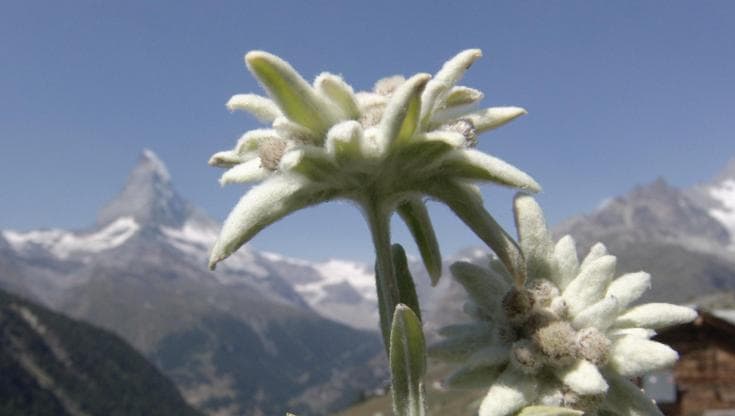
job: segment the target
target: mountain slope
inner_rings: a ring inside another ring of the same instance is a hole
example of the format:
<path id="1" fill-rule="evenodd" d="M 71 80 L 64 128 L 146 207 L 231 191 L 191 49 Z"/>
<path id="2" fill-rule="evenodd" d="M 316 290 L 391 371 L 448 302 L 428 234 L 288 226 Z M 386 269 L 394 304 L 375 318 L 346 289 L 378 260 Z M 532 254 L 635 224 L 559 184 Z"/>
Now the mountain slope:
<path id="1" fill-rule="evenodd" d="M 299 279 L 305 284 L 303 294 L 328 285 L 327 278 L 316 264 L 273 258 L 245 246 L 214 273 L 206 269 L 208 253 L 219 231 L 218 224 L 186 201 L 176 192 L 166 168 L 152 152 L 144 151 L 121 193 L 102 209 L 95 226 L 85 231 L 47 230 L 1 232 L 7 247 L 0 246 L 0 264 L 13 264 L 14 276 L 0 277 L 0 285 L 30 296 L 59 311 L 116 332 L 160 366 L 175 382 L 188 401 L 210 414 L 239 415 L 275 414 L 298 408 L 302 415 L 322 414 L 353 399 L 382 382 L 386 374 L 373 374 L 358 367 L 383 352 L 377 333 L 361 331 L 324 319 L 305 301 L 292 279 Z M 295 356 L 290 353 L 282 344 L 294 346 Z M 249 354 L 232 354 L 247 346 Z M 316 389 L 326 394 L 318 396 L 308 393 Z M 256 375 L 249 371 L 254 369 L 265 371 Z"/>
<path id="2" fill-rule="evenodd" d="M 19 298 L 0 291 L 0 391 L 0 415 L 44 416 L 88 416 L 172 415 L 193 416 L 199 414 L 185 403 L 172 383 L 161 374 L 138 353 L 116 336 L 87 324 L 76 322 Z"/>
<path id="3" fill-rule="evenodd" d="M 655 299 L 672 302 L 689 302 L 695 297 L 721 291 L 735 290 L 735 253 L 733 249 L 731 231 L 717 216 L 713 216 L 700 200 L 696 199 L 696 193 L 671 187 L 662 178 L 648 185 L 637 187 L 627 194 L 613 199 L 591 214 L 574 217 L 555 227 L 556 237 L 570 233 L 577 241 L 580 258 L 597 241 L 603 242 L 618 259 L 618 269 L 620 273 L 644 270 L 652 274 L 652 288 L 644 296 L 643 300 Z"/>

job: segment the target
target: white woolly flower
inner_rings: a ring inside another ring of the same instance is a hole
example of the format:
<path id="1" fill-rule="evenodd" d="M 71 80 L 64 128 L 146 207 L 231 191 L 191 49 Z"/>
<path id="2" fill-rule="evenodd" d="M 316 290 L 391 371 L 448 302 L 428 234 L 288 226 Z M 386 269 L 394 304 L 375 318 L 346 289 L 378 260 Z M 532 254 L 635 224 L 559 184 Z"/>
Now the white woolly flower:
<path id="1" fill-rule="evenodd" d="M 501 416 L 514 414 L 524 407 L 534 404 L 568 407 L 590 414 L 645 415 L 662 415 L 656 406 L 628 379 L 673 365 L 678 357 L 677 353 L 666 345 L 650 340 L 657 329 L 692 321 L 697 315 L 691 308 L 661 303 L 653 303 L 630 307 L 650 286 L 650 276 L 644 272 L 631 273 L 615 278 L 616 259 L 598 242 L 579 263 L 573 239 L 567 235 L 553 245 L 541 210 L 532 196 L 518 195 L 513 204 L 521 248 L 525 257 L 529 280 L 522 286 L 516 285 L 497 261 L 487 268 L 464 262 L 453 263 L 450 270 L 470 295 L 465 310 L 474 318 L 474 322 L 444 328 L 441 332 L 446 338 L 431 348 L 430 355 L 463 364 L 446 382 L 452 388 L 491 386 L 480 407 L 480 416 Z"/>
<path id="2" fill-rule="evenodd" d="M 410 78 L 392 77 L 377 82 L 373 92 L 356 92 L 339 76 L 322 72 L 310 86 L 286 61 L 265 52 L 253 51 L 244 56 L 247 66 L 269 94 L 270 98 L 249 94 L 234 95 L 227 104 L 229 109 L 247 111 L 263 122 L 270 123 L 270 128 L 252 130 L 244 134 L 234 149 L 217 153 L 209 160 L 211 165 L 228 168 L 221 178 L 221 184 L 262 182 L 246 193 L 227 218 L 210 258 L 212 268 L 248 241 L 263 228 L 296 210 L 329 200 L 344 199 L 357 202 L 373 229 L 383 227 L 394 211 L 398 212 L 415 238 L 427 268 L 434 281 L 441 275 L 441 261 L 435 236 L 422 197 L 428 196 L 444 202 L 506 261 L 512 270 L 520 257 L 512 242 L 483 208 L 482 201 L 472 183 L 482 181 L 520 188 L 534 193 L 541 188 L 530 176 L 503 161 L 473 149 L 478 134 L 500 126 L 527 112 L 519 107 L 499 107 L 477 110 L 471 107 L 484 96 L 475 89 L 455 85 L 481 52 L 475 49 L 461 52 L 446 63 L 436 75 L 418 74 Z M 372 234 L 387 235 L 382 228 Z M 520 277 L 524 271 L 513 271 Z"/>

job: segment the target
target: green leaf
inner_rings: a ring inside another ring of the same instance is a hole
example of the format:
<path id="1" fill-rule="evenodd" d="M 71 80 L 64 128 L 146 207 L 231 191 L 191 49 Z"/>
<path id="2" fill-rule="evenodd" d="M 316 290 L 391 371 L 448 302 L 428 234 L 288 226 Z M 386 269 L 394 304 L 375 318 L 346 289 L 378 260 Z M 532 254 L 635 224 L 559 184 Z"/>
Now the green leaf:
<path id="1" fill-rule="evenodd" d="M 411 198 L 399 206 L 397 210 L 400 216 L 403 220 L 411 233 L 417 245 L 424 264 L 431 279 L 432 286 L 436 286 L 442 273 L 442 263 L 441 254 L 436 236 L 426 207 L 421 198 Z"/>
<path id="2" fill-rule="evenodd" d="M 497 312 L 503 298 L 510 289 L 506 282 L 484 268 L 474 264 L 460 261 L 454 263 L 450 266 L 450 270 L 457 281 L 464 287 L 472 301 L 487 312 L 493 314 Z"/>
<path id="3" fill-rule="evenodd" d="M 409 79 L 398 88 L 389 101 L 382 117 L 379 127 L 380 131 L 379 138 L 382 144 L 380 149 L 384 149 L 391 145 L 404 142 L 412 136 L 417 128 L 421 106 L 420 96 L 423 89 L 430 78 L 430 74 L 417 74 Z"/>
<path id="4" fill-rule="evenodd" d="M 420 320 L 408 306 L 400 304 L 396 307 L 391 328 L 390 347 L 390 363 L 392 383 L 393 406 L 394 416 L 422 416 L 426 414 L 425 401 L 425 395 L 423 379 L 426 369 L 426 362 L 425 343 Z"/>
<path id="5" fill-rule="evenodd" d="M 281 111 L 273 101 L 267 98 L 253 94 L 237 94 L 230 98 L 226 105 L 230 111 L 241 110 L 251 113 L 258 121 L 265 123 L 270 123 L 276 118 L 282 115 Z"/>
<path id="6" fill-rule="evenodd" d="M 482 199 L 478 191 L 468 185 L 451 181 L 434 181 L 426 184 L 425 192 L 446 204 L 475 234 L 493 250 L 511 274 L 517 285 L 524 285 L 526 278 L 526 272 L 525 261 L 519 246 L 484 207 Z"/>
<path id="7" fill-rule="evenodd" d="M 399 302 L 407 306 L 416 313 L 417 317 L 421 320 L 421 316 L 418 297 L 416 293 L 414 282 L 408 267 L 407 257 L 403 248 L 400 244 L 393 244 L 391 248 L 391 252 L 396 279 L 398 285 L 399 297 Z"/>
<path id="8" fill-rule="evenodd" d="M 469 119 L 473 124 L 477 133 L 488 131 L 499 127 L 527 113 L 525 109 L 518 107 L 493 107 L 467 114 L 460 117 Z"/>
<path id="9" fill-rule="evenodd" d="M 485 96 L 481 91 L 471 88 L 463 86 L 458 86 L 451 89 L 444 103 L 444 108 L 473 104 L 481 100 Z"/>
<path id="10" fill-rule="evenodd" d="M 243 162 L 242 161 L 239 155 L 234 151 L 224 151 L 218 152 L 211 156 L 211 157 L 207 163 L 211 166 L 223 168 L 230 168 Z"/>
<path id="11" fill-rule="evenodd" d="M 311 130 L 318 136 L 323 136 L 331 125 L 339 121 L 332 104 L 325 101 L 313 89 L 288 63 L 274 55 L 261 51 L 251 51 L 245 57 L 246 65 L 267 91 L 287 118 Z"/>
<path id="12" fill-rule="evenodd" d="M 487 181 L 507 186 L 515 187 L 528 192 L 539 192 L 541 189 L 540 185 L 529 175 L 517 168 L 499 159 L 482 152 L 473 149 L 457 150 L 443 161 L 442 166 L 443 170 L 447 176 L 451 176 L 477 180 Z"/>
<path id="13" fill-rule="evenodd" d="M 314 187 L 306 186 L 303 180 L 292 175 L 279 175 L 268 180 L 253 188 L 243 196 L 230 213 L 225 221 L 217 241 L 211 253 L 209 263 L 210 269 L 214 270 L 216 264 L 228 257 L 265 227 L 295 211 L 330 199 L 332 195 L 328 192 Z"/>
<path id="14" fill-rule="evenodd" d="M 584 412 L 568 408 L 559 407 L 551 406 L 530 406 L 526 407 L 516 414 L 516 416 L 579 416 L 584 414 Z"/>
<path id="15" fill-rule="evenodd" d="M 450 89 L 459 81 L 466 71 L 482 54 L 479 49 L 470 49 L 461 52 L 446 62 L 432 80 L 428 84 L 421 97 L 422 104 L 421 115 L 420 114 L 421 125 L 424 129 L 429 125 L 434 111 L 440 107 L 448 94 Z"/>
<path id="16" fill-rule="evenodd" d="M 453 146 L 441 140 L 412 140 L 392 153 L 391 157 L 395 164 L 400 165 L 401 169 L 407 171 L 431 171 L 444 160 L 444 157 L 454 150 Z M 396 178 L 401 182 L 406 178 Z"/>
<path id="17" fill-rule="evenodd" d="M 314 82 L 315 88 L 317 92 L 331 101 L 340 108 L 344 118 L 353 120 L 359 118 L 360 112 L 358 104 L 352 87 L 348 84 L 339 76 L 325 72 L 319 75 Z"/>
<path id="18" fill-rule="evenodd" d="M 227 170 L 221 177 L 219 181 L 222 186 L 230 184 L 255 182 L 263 180 L 268 177 L 271 173 L 268 169 L 262 167 L 260 159 L 256 158 L 243 163 L 241 163 Z"/>
<path id="19" fill-rule="evenodd" d="M 558 268 L 554 254 L 554 244 L 548 230 L 543 212 L 540 206 L 532 196 L 521 193 L 516 193 L 513 203 L 514 216 L 520 244 L 526 260 L 528 272 L 530 276 L 546 278 L 552 278 Z"/>

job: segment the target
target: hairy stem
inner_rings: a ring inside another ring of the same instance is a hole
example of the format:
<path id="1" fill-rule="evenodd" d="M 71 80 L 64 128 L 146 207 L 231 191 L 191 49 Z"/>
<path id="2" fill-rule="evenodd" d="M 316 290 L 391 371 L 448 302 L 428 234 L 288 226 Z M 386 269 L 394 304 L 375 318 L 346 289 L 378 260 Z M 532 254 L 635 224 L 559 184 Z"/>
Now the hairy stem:
<path id="1" fill-rule="evenodd" d="M 366 203 L 362 204 L 370 230 L 376 254 L 375 276 L 379 302 L 380 322 L 385 348 L 389 352 L 390 334 L 395 307 L 399 303 L 400 295 L 395 273 L 392 256 L 390 238 L 390 211 L 379 201 L 371 200 Z"/>

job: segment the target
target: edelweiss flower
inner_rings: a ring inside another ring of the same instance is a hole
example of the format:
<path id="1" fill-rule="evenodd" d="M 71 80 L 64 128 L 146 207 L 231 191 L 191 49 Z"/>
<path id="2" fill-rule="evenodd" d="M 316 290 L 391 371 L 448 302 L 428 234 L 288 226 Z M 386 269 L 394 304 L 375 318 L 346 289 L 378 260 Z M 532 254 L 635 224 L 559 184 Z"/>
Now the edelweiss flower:
<path id="1" fill-rule="evenodd" d="M 356 92 L 337 75 L 322 73 L 310 86 L 286 61 L 262 51 L 249 52 L 245 58 L 247 66 L 269 94 L 270 98 L 250 94 L 236 95 L 227 103 L 229 108 L 248 111 L 263 122 L 272 123 L 271 128 L 253 130 L 244 134 L 233 150 L 217 153 L 210 160 L 211 165 L 228 168 L 221 178 L 221 184 L 263 182 L 246 193 L 227 218 L 210 258 L 211 269 L 249 240 L 263 228 L 294 211 L 329 200 L 344 199 L 356 202 L 369 221 L 377 252 L 389 253 L 388 228 L 390 216 L 396 210 L 408 225 L 433 281 L 442 273 L 439 249 L 422 197 L 429 196 L 445 203 L 503 258 L 511 269 L 520 256 L 514 253 L 514 245 L 484 209 L 472 181 L 487 181 L 537 192 L 539 186 L 531 177 L 503 161 L 473 149 L 477 134 L 497 127 L 525 113 L 523 109 L 515 107 L 499 107 L 476 111 L 468 107 L 483 98 L 482 92 L 469 88 L 455 85 L 465 71 L 482 53 L 478 50 L 466 50 L 448 61 L 432 80 L 428 74 L 418 74 L 408 79 L 393 77 L 378 81 L 373 92 Z M 378 270 L 388 274 L 392 270 Z"/>
<path id="2" fill-rule="evenodd" d="M 451 387 L 472 387 L 491 386 L 480 407 L 480 416 L 500 416 L 513 414 L 525 406 L 536 404 L 569 407 L 589 414 L 660 415 L 660 410 L 628 379 L 672 365 L 678 357 L 674 349 L 650 339 L 659 328 L 692 321 L 697 313 L 689 308 L 662 303 L 653 303 L 630 307 L 650 286 L 650 276 L 643 272 L 626 274 L 614 279 L 616 260 L 599 242 L 579 264 L 573 239 L 567 235 L 553 245 L 539 206 L 529 195 L 519 195 L 513 203 L 521 248 L 527 262 L 528 282 L 522 286 L 515 285 L 501 265 L 494 261 L 489 269 L 464 262 L 454 263 L 450 270 L 470 295 L 465 310 L 474 318 L 474 322 L 442 328 L 442 333 L 446 338 L 431 349 L 430 355 L 464 363 L 446 382 Z"/>

